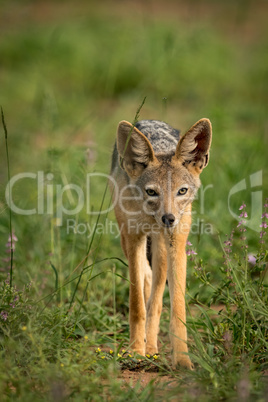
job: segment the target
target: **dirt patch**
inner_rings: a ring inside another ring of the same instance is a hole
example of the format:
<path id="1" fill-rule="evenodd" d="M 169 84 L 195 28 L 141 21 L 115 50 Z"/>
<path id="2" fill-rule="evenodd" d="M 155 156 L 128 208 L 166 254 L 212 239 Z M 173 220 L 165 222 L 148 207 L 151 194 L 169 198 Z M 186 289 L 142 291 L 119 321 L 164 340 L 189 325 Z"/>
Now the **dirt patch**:
<path id="1" fill-rule="evenodd" d="M 166 347 L 160 344 L 159 343 L 160 354 L 144 358 L 124 349 L 120 351 L 120 359 L 116 360 L 119 368 L 118 378 L 122 383 L 122 387 L 138 388 L 143 389 L 151 383 L 158 389 L 158 393 L 160 393 L 164 390 L 170 390 L 174 387 L 178 386 L 178 380 L 170 370 L 171 366 L 171 358 L 170 347 Z M 103 359 L 108 360 L 113 358 L 114 352 L 105 345 L 101 345 L 96 351 L 96 355 L 98 359 Z"/>
<path id="2" fill-rule="evenodd" d="M 150 383 L 154 383 L 154 385 L 164 385 L 164 384 L 171 388 L 176 385 L 177 385 L 177 383 L 173 376 L 168 375 L 164 375 L 160 373 L 155 372 L 135 371 L 129 370 L 125 370 L 120 374 L 119 378 L 121 378 L 123 382 L 124 383 L 128 384 L 130 387 L 134 387 L 139 383 L 141 387 L 145 387 Z"/>

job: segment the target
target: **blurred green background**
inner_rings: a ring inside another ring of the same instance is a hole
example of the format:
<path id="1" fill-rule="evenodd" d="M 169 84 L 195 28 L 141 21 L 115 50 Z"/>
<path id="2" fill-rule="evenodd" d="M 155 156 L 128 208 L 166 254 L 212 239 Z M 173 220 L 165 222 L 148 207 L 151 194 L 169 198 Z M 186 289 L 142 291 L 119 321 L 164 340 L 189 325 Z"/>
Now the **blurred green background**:
<path id="1" fill-rule="evenodd" d="M 14 241 L 13 287 L 8 287 L 10 268 L 10 246 L 7 242 L 10 230 L 10 217 L 5 195 L 8 179 L 4 129 L 0 121 L 0 389 L 1 400 L 54 401 L 72 400 L 77 401 L 175 400 L 191 401 L 245 400 L 264 401 L 268 386 L 260 378 L 267 372 L 266 341 L 267 250 L 264 245 L 255 268 L 247 264 L 247 257 L 258 250 L 262 204 L 268 196 L 267 163 L 268 129 L 268 2 L 256 0 L 145 0 L 141 1 L 0 0 L 0 101 L 7 127 L 11 177 L 28 172 L 32 177 L 17 181 L 12 189 L 12 197 L 16 206 L 23 209 L 40 208 L 34 215 L 12 214 L 12 225 L 18 241 Z M 159 360 L 151 362 L 155 371 L 159 363 L 167 377 L 157 384 L 156 373 L 145 373 L 141 361 L 116 354 L 129 348 L 128 303 L 128 272 L 117 231 L 113 212 L 99 216 L 91 214 L 110 204 L 110 192 L 105 193 L 106 177 L 94 176 L 87 195 L 87 178 L 89 174 L 108 174 L 118 121 L 125 120 L 133 121 L 137 110 L 146 96 L 139 118 L 163 120 L 184 132 L 203 116 L 209 118 L 214 128 L 210 162 L 202 174 L 202 186 L 193 207 L 193 229 L 189 239 L 197 253 L 195 262 L 189 258 L 187 270 L 187 316 L 189 344 L 196 370 L 187 373 L 170 371 L 168 328 L 170 306 L 168 286 L 165 290 L 159 337 L 161 346 Z M 241 240 L 235 217 L 242 202 L 247 204 L 248 221 L 255 224 L 245 232 L 247 240 Z M 230 265 L 224 264 L 222 243 L 229 235 L 235 229 Z M 80 211 L 74 209 L 80 204 L 74 186 L 80 188 L 86 199 Z M 72 212 L 58 216 L 62 198 L 64 209 Z"/>
<path id="2" fill-rule="evenodd" d="M 38 284 L 44 280 L 42 272 L 51 272 L 46 264 L 50 258 L 65 276 L 84 258 L 90 240 L 87 233 L 82 234 L 67 233 L 67 219 L 72 218 L 78 223 L 94 225 L 97 217 L 88 215 L 85 206 L 79 214 L 63 217 L 62 226 L 57 226 L 56 211 L 56 185 L 63 186 L 70 183 L 80 186 L 86 194 L 86 174 L 96 172 L 109 173 L 110 159 L 118 122 L 123 119 L 133 121 L 137 109 L 146 96 L 146 101 L 139 118 L 164 120 L 184 132 L 201 117 L 209 117 L 213 126 L 213 141 L 210 163 L 202 175 L 203 187 L 208 186 L 203 203 L 201 193 L 194 206 L 194 221 L 212 226 L 213 234 L 192 234 L 191 239 L 200 256 L 217 276 L 217 266 L 222 265 L 222 253 L 218 236 L 224 237 L 237 223 L 228 210 L 228 193 L 241 180 L 246 179 L 247 189 L 236 194 L 231 199 L 231 208 L 235 213 L 244 200 L 247 204 L 249 217 L 251 213 L 251 191 L 248 176 L 262 170 L 262 186 L 257 188 L 267 196 L 267 162 L 268 128 L 267 110 L 268 84 L 268 52 L 267 1 L 171 1 L 13 1 L 0 1 L 0 103 L 3 109 L 8 130 L 11 176 L 23 172 L 44 172 L 45 197 L 48 193 L 47 184 L 52 185 L 53 213 L 27 216 L 13 214 L 13 224 L 18 238 L 16 279 L 24 281 L 34 277 Z M 0 165 L 1 188 L 0 212 L 1 254 L 5 253 L 5 240 L 8 235 L 9 216 L 4 194 L 7 182 L 7 168 L 4 140 L 4 132 L 1 127 Z M 36 180 L 26 179 L 14 185 L 13 200 L 21 208 L 36 208 L 38 200 Z M 100 257 L 123 256 L 118 239 L 108 233 L 97 239 L 96 249 Z M 105 180 L 98 180 L 92 186 L 89 205 L 95 211 L 99 209 L 105 188 Z M 65 191 L 64 206 L 71 210 L 78 203 L 75 191 Z M 254 252 L 258 239 L 256 232 L 249 230 L 250 251 Z M 53 181 L 46 180 L 48 172 L 54 174 Z M 114 221 L 113 213 L 109 213 L 109 219 Z"/>

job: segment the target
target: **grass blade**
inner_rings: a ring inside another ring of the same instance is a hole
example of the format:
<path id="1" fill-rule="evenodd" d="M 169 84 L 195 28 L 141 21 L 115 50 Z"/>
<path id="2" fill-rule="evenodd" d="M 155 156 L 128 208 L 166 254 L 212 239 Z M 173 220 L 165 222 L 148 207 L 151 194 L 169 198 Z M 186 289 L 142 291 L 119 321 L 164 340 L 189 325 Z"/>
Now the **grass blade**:
<path id="1" fill-rule="evenodd" d="M 5 135 L 5 143 L 6 151 L 7 163 L 8 179 L 8 183 L 9 199 L 11 200 L 10 176 L 10 165 L 9 161 L 8 142 L 8 134 L 4 116 L 4 112 L 1 106 L 1 115 L 2 123 Z M 12 220 L 12 212 L 10 207 L 9 209 L 9 218 L 10 238 L 10 287 L 12 287 L 13 281 L 13 241 Z"/>

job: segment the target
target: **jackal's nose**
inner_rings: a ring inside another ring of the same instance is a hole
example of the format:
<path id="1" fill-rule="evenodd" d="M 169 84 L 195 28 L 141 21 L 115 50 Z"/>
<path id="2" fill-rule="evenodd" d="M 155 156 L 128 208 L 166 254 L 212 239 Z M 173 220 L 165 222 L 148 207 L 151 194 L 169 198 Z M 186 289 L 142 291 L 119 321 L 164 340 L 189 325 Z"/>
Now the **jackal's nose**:
<path id="1" fill-rule="evenodd" d="M 175 221 L 175 216 L 172 214 L 166 214 L 162 216 L 162 221 L 165 225 L 166 226 L 172 226 Z"/>

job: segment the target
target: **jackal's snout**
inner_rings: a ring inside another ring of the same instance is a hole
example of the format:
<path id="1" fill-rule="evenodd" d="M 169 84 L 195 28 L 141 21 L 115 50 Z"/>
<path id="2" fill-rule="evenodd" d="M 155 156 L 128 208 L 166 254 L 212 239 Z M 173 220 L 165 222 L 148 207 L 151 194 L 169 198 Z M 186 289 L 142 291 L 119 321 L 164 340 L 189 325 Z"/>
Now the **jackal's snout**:
<path id="1" fill-rule="evenodd" d="M 164 224 L 164 225 L 168 227 L 173 226 L 174 223 L 176 219 L 174 215 L 170 213 L 168 214 L 166 214 L 162 216 L 162 221 Z"/>

